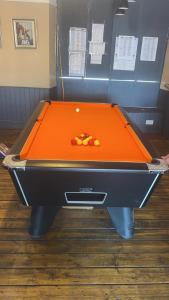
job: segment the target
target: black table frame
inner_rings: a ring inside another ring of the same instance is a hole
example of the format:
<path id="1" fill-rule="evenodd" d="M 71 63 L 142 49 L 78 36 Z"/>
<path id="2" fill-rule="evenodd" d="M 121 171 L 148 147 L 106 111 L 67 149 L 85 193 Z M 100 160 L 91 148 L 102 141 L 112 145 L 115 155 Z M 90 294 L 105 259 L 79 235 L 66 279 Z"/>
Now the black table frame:
<path id="1" fill-rule="evenodd" d="M 30 161 L 20 160 L 19 154 L 25 142 L 46 101 L 41 101 L 26 125 L 19 138 L 5 159 L 4 164 L 8 169 L 23 204 L 32 207 L 31 219 L 29 231 L 33 238 L 38 238 L 47 232 L 52 224 L 56 214 L 62 206 L 68 205 L 69 206 L 82 206 L 107 207 L 112 222 L 120 236 L 126 239 L 131 238 L 134 232 L 134 208 L 140 208 L 145 206 L 150 196 L 160 177 L 168 167 L 160 160 L 153 160 L 151 164 L 141 163 L 124 163 L 102 162 L 93 162 L 79 161 L 75 162 L 69 161 L 50 161 L 46 160 L 40 161 Z M 107 196 L 106 200 L 102 203 L 91 203 L 86 201 L 86 203 L 66 203 L 64 189 L 69 192 L 71 185 L 73 190 L 87 196 L 85 193 L 97 193 L 105 192 Z M 143 136 L 134 128 L 139 137 L 148 149 L 151 154 L 152 152 L 151 147 L 143 140 Z M 63 184 L 63 178 L 67 176 L 66 182 L 70 180 L 70 184 Z M 82 187 L 86 181 L 86 185 L 83 191 L 81 191 Z M 53 187 L 51 191 L 47 190 L 47 186 Z M 89 185 L 90 182 L 94 182 L 91 189 Z M 54 197 L 58 189 L 58 198 Z M 107 182 L 110 181 L 111 187 L 108 187 Z M 129 185 L 129 193 L 126 192 Z M 55 188 L 57 182 L 60 184 Z M 55 183 L 51 186 L 51 181 Z M 46 180 L 46 189 L 44 187 Z"/>

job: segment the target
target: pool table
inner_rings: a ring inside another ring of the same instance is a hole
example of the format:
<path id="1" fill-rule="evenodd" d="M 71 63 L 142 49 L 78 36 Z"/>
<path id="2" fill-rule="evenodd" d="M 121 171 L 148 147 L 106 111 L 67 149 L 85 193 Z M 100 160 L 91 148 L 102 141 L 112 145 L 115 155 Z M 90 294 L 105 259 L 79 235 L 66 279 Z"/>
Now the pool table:
<path id="1" fill-rule="evenodd" d="M 93 103 L 58 101 L 41 101 L 28 121 L 18 140 L 4 159 L 3 163 L 9 171 L 21 200 L 26 205 L 32 207 L 29 232 L 33 238 L 38 238 L 47 232 L 52 224 L 56 214 L 61 206 L 79 206 L 106 207 L 118 234 L 125 239 L 131 238 L 134 233 L 134 208 L 142 208 L 147 202 L 149 197 L 161 175 L 166 171 L 167 167 L 162 160 L 154 158 L 148 145 L 133 127 L 118 105 L 106 103 Z M 87 143 L 82 145 L 72 143 L 72 139 L 77 139 L 84 134 L 91 139 L 93 137 L 100 142 L 96 145 Z"/>

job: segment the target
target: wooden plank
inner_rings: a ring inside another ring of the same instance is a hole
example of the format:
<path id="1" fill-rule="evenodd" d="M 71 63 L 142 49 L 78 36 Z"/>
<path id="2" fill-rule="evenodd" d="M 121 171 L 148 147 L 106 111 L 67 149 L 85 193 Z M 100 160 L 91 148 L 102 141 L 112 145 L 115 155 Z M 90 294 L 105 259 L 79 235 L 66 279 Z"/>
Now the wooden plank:
<path id="1" fill-rule="evenodd" d="M 39 253 L 44 254 L 59 253 L 57 254 L 64 253 L 106 253 L 104 254 L 111 253 L 155 253 L 159 252 L 160 253 L 164 253 L 168 252 L 169 248 L 169 241 L 157 241 L 153 244 L 152 241 L 148 241 L 128 240 L 130 241 L 123 240 L 119 241 L 109 240 L 82 240 L 76 239 L 78 240 L 72 239 L 74 240 L 60 240 L 59 242 L 56 240 L 50 241 L 46 240 L 38 241 L 0 241 L 0 254 L 19 254 L 26 253 L 35 254 Z"/>
<path id="2" fill-rule="evenodd" d="M 103 284 L 152 284 L 169 283 L 169 268 L 119 268 L 118 266 L 114 268 L 72 268 L 58 269 L 54 268 L 28 269 L 4 269 L 0 269 L 0 285 L 14 285 L 12 286 L 20 285 L 20 286 L 24 285 L 29 286 L 34 285 L 85 285 L 90 283 L 90 285 Z"/>
<path id="3" fill-rule="evenodd" d="M 89 219 L 81 219 L 83 220 L 78 219 L 78 220 L 69 218 L 69 220 L 65 219 L 64 220 L 58 219 L 56 218 L 52 227 L 52 229 L 53 229 L 57 230 L 61 228 L 68 229 L 99 229 L 113 229 L 114 227 L 109 219 L 100 221 L 99 220 Z M 155 229 L 153 230 L 160 229 L 164 229 L 169 228 L 169 219 L 167 220 L 137 220 L 136 218 L 135 223 L 135 230 L 140 229 L 144 230 Z M 17 218 L 19 219 L 13 218 L 15 219 L 9 218 L 3 218 L 5 219 L 0 219 L 0 228 L 3 229 L 19 229 L 28 228 L 30 220 L 29 218 Z M 9 217 L 9 212 L 8 215 Z"/>
<path id="4" fill-rule="evenodd" d="M 110 230 L 110 231 L 114 229 L 114 227 L 109 219 L 101 221 L 89 219 L 88 221 L 85 219 L 79 220 L 67 219 L 69 220 L 60 221 L 56 219 L 52 227 L 49 232 L 53 230 L 57 231 L 62 229 L 65 230 L 71 230 L 69 229 L 76 230 Z M 152 229 L 152 230 L 156 230 L 165 229 L 169 228 L 169 220 L 135 220 L 135 231 L 137 234 L 137 231 L 141 229 L 145 232 Z M 21 219 L 22 218 L 15 219 L 7 218 L 5 219 L 0 219 L 0 229 L 27 229 L 29 225 L 31 219 L 27 218 Z"/>
<path id="5" fill-rule="evenodd" d="M 162 209 L 164 208 L 158 209 L 148 209 L 144 208 L 146 209 L 136 209 L 135 212 L 135 218 L 138 219 L 151 220 L 149 219 L 161 220 L 161 216 L 164 219 L 169 219 L 169 210 L 167 209 Z"/>
<path id="6" fill-rule="evenodd" d="M 28 217 L 30 216 L 31 208 L 29 208 L 25 206 L 25 208 L 23 205 L 23 208 L 15 209 L 8 210 L 4 209 L 1 209 L 0 212 L 0 218 L 3 219 L 8 218 L 6 219 L 13 218 L 11 219 L 17 218 L 15 219 L 21 218 Z"/>
<path id="7" fill-rule="evenodd" d="M 58 253 L 50 254 L 31 254 L 27 253 L 19 254 L 0 254 L 0 269 L 4 268 L 25 268 L 23 269 L 41 268 L 89 268 L 89 267 L 94 268 L 98 267 L 109 268 L 117 267 L 124 268 L 128 267 L 137 268 L 153 268 L 154 266 L 157 268 L 165 267 L 169 267 L 169 253 L 149 253 L 143 252 L 145 253 L 112 253 L 114 254 L 105 253 L 101 254 L 97 253 L 92 254 L 90 253 L 82 253 L 72 254 L 64 253 L 56 254 Z"/>
<path id="8" fill-rule="evenodd" d="M 140 228 L 145 229 L 156 229 L 169 228 L 169 219 L 163 220 L 163 218 L 161 215 L 161 219 L 157 220 L 158 219 L 150 220 L 152 219 L 148 220 L 137 220 L 136 218 L 135 223 L 135 227 L 136 229 Z"/>
<path id="9" fill-rule="evenodd" d="M 10 219 L 5 218 L 7 219 L 0 219 L 0 228 L 3 229 L 1 228 L 6 229 L 20 229 L 27 228 L 29 225 L 29 220 L 28 218 L 22 219 L 14 219 L 8 218 Z"/>
<path id="10" fill-rule="evenodd" d="M 79 229 L 63 228 L 57 227 L 50 230 L 45 236 L 40 239 L 41 241 L 66 240 L 103 240 L 103 242 L 107 240 L 118 241 L 122 241 L 122 239 L 117 233 L 115 229 L 99 229 L 101 228 L 94 229 L 88 228 L 90 229 L 82 229 L 84 228 Z M 132 240 L 135 241 L 169 241 L 169 228 L 164 229 L 136 229 L 135 234 Z M 32 239 L 28 232 L 28 228 L 22 229 L 14 228 L 8 229 L 0 229 L 0 241 L 27 241 Z"/>
<path id="11" fill-rule="evenodd" d="M 9 210 L 7 211 L 15 209 L 19 210 L 17 209 L 22 209 L 22 205 L 23 206 L 20 202 L 21 201 L 15 200 L 11 201 L 7 200 L 8 201 L 0 200 L 0 210 Z"/>
<path id="12" fill-rule="evenodd" d="M 104 285 L 80 286 L 76 285 L 70 286 L 26 286 L 28 287 L 16 286 L 0 287 L 0 293 L 1 299 L 15 299 L 19 300 L 32 299 L 42 300 L 52 299 L 73 300 L 86 299 L 94 300 L 92 299 L 107 300 L 135 300 L 133 299 L 142 300 L 168 300 L 169 294 L 169 284 L 152 284 L 150 285 Z"/>

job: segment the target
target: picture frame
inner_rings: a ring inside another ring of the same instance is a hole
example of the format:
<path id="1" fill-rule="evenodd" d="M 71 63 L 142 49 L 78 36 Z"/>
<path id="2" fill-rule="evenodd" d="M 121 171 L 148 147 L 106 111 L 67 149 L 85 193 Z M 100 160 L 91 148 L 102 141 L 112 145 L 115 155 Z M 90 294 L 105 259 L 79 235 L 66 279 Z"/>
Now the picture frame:
<path id="1" fill-rule="evenodd" d="M 15 47 L 18 48 L 35 48 L 37 47 L 36 42 L 36 35 L 35 20 L 33 19 L 12 19 L 13 23 L 14 39 Z"/>

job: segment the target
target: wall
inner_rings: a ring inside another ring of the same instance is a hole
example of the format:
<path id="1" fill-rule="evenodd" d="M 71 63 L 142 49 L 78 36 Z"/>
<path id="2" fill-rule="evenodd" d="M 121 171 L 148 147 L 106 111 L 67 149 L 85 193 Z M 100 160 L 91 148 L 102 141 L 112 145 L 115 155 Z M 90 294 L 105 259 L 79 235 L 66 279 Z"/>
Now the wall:
<path id="1" fill-rule="evenodd" d="M 163 135 L 169 139 L 169 40 L 165 58 L 163 71 L 160 88 L 161 88 L 160 92 L 160 96 L 163 106 L 163 120 L 162 125 L 163 123 L 162 130 Z"/>
<path id="2" fill-rule="evenodd" d="M 168 44 L 165 58 L 163 72 L 161 82 L 161 89 L 165 90 L 169 90 L 164 86 L 167 84 L 169 85 L 169 42 L 168 40 Z"/>
<path id="3" fill-rule="evenodd" d="M 56 87 L 56 60 L 55 47 L 56 25 L 56 6 L 46 3 L 26 1 L 0 1 L 0 15 L 2 35 L 2 41 L 0 51 L 0 124 L 1 127 L 22 127 L 28 117 L 34 108 L 37 102 L 44 98 L 50 98 L 51 93 Z M 12 19 L 35 19 L 37 45 L 37 49 L 23 49 L 15 48 L 13 30 Z"/>
<path id="4" fill-rule="evenodd" d="M 57 27 L 56 20 L 57 22 L 56 15 L 56 7 L 52 5 L 49 5 L 49 46 L 48 44 L 49 50 L 49 72 L 50 76 L 49 81 L 49 86 L 51 87 L 55 87 L 56 85 L 56 25 Z"/>
<path id="5" fill-rule="evenodd" d="M 56 99 L 56 62 L 58 71 L 57 84 L 58 99 L 62 97 L 61 85 L 63 79 L 66 100 L 99 101 L 115 102 L 126 108 L 131 118 L 143 131 L 154 132 L 160 132 L 163 115 L 161 108 L 161 99 L 159 96 L 159 90 L 168 34 L 169 21 L 168 17 L 169 5 L 169 0 L 139 0 L 129 3 L 129 10 L 125 16 L 121 17 L 114 16 L 113 9 L 114 0 L 78 0 L 58 0 L 58 21 L 56 17 L 56 11 L 55 0 L 51 3 L 47 0 L 14 0 L 8 1 L 2 0 L 0 3 L 0 16 L 2 31 L 2 46 L 0 49 L 0 64 L 1 68 L 0 79 L 0 127 L 22 127 L 38 101 L 45 98 L 51 98 Z M 105 23 L 105 32 L 104 39 L 106 43 L 106 54 L 103 58 L 102 66 L 90 65 L 89 55 L 87 53 L 86 77 L 79 80 L 68 78 L 68 54 L 69 32 L 70 26 L 85 27 L 88 29 L 88 39 L 90 40 L 92 22 Z M 135 72 L 123 72 L 113 71 L 113 62 L 115 38 L 119 34 L 134 35 L 139 38 L 138 52 Z M 37 49 L 15 49 L 14 44 L 12 22 L 12 18 L 35 18 L 37 27 L 37 40 L 38 44 Z M 143 35 L 148 36 L 159 36 L 159 44 L 157 54 L 157 59 L 155 63 L 140 62 L 139 58 L 141 46 L 141 39 Z M 62 69 L 60 67 L 60 58 L 56 61 L 56 20 L 60 29 L 60 38 Z M 154 126 L 148 126 L 145 125 L 146 119 L 154 119 Z"/>
<path id="6" fill-rule="evenodd" d="M 116 1 L 108 0 L 88 0 L 84 1 L 74 0 L 58 0 L 58 14 L 60 29 L 61 59 L 62 63 L 63 76 L 59 76 L 58 81 L 62 79 L 64 83 L 65 93 L 65 99 L 70 100 L 99 101 L 114 102 L 122 106 L 127 108 L 133 121 L 144 131 L 153 132 L 161 130 L 161 119 L 162 117 L 161 106 L 159 102 L 159 94 L 161 77 L 166 49 L 169 24 L 168 12 L 169 10 L 169 0 L 139 0 L 129 3 L 129 9 L 125 16 L 114 16 L 113 5 Z M 105 23 L 104 41 L 106 42 L 105 54 L 103 57 L 102 65 L 90 65 L 89 44 L 87 42 L 86 67 L 85 78 L 73 78 L 69 77 L 68 59 L 69 27 L 87 27 L 89 43 L 91 36 L 92 23 Z M 139 39 L 135 70 L 133 71 L 119 71 L 113 70 L 114 55 L 115 47 L 115 40 L 118 35 L 133 35 Z M 159 38 L 156 60 L 155 62 L 144 62 L 140 61 L 142 36 L 154 36 Z M 154 121 L 153 126 L 145 126 L 146 119 L 150 119 Z"/>

